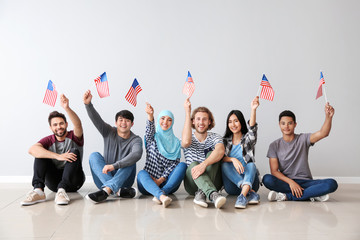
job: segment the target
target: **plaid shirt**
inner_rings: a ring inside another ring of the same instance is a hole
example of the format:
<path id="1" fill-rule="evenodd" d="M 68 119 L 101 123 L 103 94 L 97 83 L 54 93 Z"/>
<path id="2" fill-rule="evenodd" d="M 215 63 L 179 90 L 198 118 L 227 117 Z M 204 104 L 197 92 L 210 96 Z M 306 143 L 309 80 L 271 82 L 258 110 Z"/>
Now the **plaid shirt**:
<path id="1" fill-rule="evenodd" d="M 156 179 L 163 177 L 166 179 L 179 163 L 181 159 L 172 160 L 168 159 L 161 155 L 159 151 L 154 137 L 155 133 L 155 126 L 154 121 L 147 120 L 145 136 L 146 146 L 146 160 L 144 170 L 148 172 L 150 175 Z"/>
<path id="2" fill-rule="evenodd" d="M 255 162 L 255 146 L 257 139 L 257 131 L 258 127 L 257 122 L 255 125 L 251 127 L 247 124 L 248 126 L 248 132 L 244 135 L 242 137 L 241 142 L 240 140 L 241 147 L 243 150 L 243 158 L 246 163 L 251 162 Z M 228 137 L 230 138 L 224 139 L 225 151 L 225 156 L 229 156 L 230 153 L 232 148 L 232 137 Z"/>

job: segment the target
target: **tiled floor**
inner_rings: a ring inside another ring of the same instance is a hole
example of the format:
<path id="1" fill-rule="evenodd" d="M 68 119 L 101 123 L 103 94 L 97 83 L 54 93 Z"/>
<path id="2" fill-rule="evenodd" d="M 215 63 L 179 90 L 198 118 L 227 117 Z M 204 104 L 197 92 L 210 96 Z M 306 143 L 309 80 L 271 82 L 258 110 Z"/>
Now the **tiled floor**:
<path id="1" fill-rule="evenodd" d="M 182 187 L 176 194 L 171 196 L 174 200 L 171 206 L 165 210 L 161 205 L 153 203 L 150 196 L 141 196 L 135 199 L 112 199 L 104 203 L 95 205 L 82 198 L 89 192 L 96 190 L 93 184 L 88 183 L 77 193 L 70 193 L 71 203 L 67 206 L 58 206 L 54 204 L 54 193 L 47 192 L 47 202 L 25 207 L 19 205 L 30 188 L 30 184 L 10 184 L 0 183 L 0 239 L 208 239 L 333 239 L 360 239 L 360 184 L 340 184 L 339 189 L 333 194 L 328 202 L 268 202 L 266 198 L 268 191 L 264 188 L 260 188 L 261 204 L 254 206 L 250 206 L 244 210 L 234 209 L 235 196 L 228 196 L 225 208 L 218 210 L 211 205 L 206 209 L 193 205 L 192 196 L 188 196 Z"/>

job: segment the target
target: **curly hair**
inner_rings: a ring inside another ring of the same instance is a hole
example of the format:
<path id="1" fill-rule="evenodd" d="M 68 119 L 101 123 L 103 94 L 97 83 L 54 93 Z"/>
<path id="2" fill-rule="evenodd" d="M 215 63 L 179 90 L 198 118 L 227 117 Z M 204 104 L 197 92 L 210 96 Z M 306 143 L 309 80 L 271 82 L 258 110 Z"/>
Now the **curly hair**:
<path id="1" fill-rule="evenodd" d="M 199 107 L 195 109 L 194 109 L 191 116 L 191 119 L 192 123 L 195 117 L 196 113 L 200 112 L 204 112 L 207 113 L 210 121 L 210 125 L 208 126 L 208 130 L 210 130 L 215 126 L 215 122 L 212 112 L 206 107 Z M 193 123 L 192 124 L 192 128 L 194 129 L 195 127 Z"/>

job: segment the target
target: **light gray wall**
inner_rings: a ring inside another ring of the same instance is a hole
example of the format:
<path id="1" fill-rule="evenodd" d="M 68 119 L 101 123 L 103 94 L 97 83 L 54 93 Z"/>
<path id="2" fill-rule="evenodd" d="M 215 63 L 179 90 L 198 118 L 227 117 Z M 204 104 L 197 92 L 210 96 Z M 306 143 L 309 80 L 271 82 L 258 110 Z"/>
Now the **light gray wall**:
<path id="1" fill-rule="evenodd" d="M 102 152 L 103 146 L 102 138 L 90 122 L 82 102 L 82 95 L 88 88 L 94 92 L 93 103 L 105 121 L 113 124 L 115 112 L 125 108 L 131 110 L 135 116 L 134 133 L 143 136 L 145 128 L 145 100 L 154 105 L 156 113 L 163 109 L 171 109 L 175 115 L 175 133 L 180 138 L 184 120 L 182 89 L 188 70 L 192 73 L 196 88 L 192 101 L 193 108 L 204 104 L 215 114 L 216 126 L 213 131 L 224 134 L 226 114 L 233 109 L 241 109 L 248 119 L 250 103 L 257 91 L 264 72 L 275 90 L 274 102 L 262 100 L 258 112 L 259 133 L 256 154 L 257 164 L 262 174 L 269 172 L 268 161 L 266 154 L 270 142 L 281 136 L 277 118 L 280 111 L 290 109 L 296 113 L 298 121 L 297 132 L 313 132 L 319 130 L 324 120 L 324 98 L 315 100 L 320 70 L 324 71 L 328 100 L 336 108 L 331 135 L 317 144 L 310 152 L 310 163 L 314 176 L 360 177 L 359 123 L 360 113 L 357 103 L 359 89 L 360 19 L 360 1 L 303 1 L 239 1 L 192 0 L 172 1 L 52 1 L 0 0 L 0 57 L 1 91 L 0 95 L 1 113 L 0 123 L 1 131 L 1 161 L 0 176 L 32 176 L 33 159 L 27 152 L 28 148 L 42 137 L 51 134 L 47 122 L 48 113 L 53 110 L 63 111 L 58 103 L 52 108 L 42 103 L 47 82 L 51 78 L 60 93 L 64 93 L 69 97 L 71 107 L 77 112 L 83 123 L 85 138 L 84 165 L 85 171 L 89 176 L 88 155 L 94 151 Z M 93 79 L 104 71 L 108 74 L 111 96 L 102 100 L 97 96 Z M 123 99 L 135 76 L 143 89 L 138 98 L 138 105 L 135 109 Z M 145 160 L 143 156 L 138 165 L 138 170 L 142 168 Z"/>

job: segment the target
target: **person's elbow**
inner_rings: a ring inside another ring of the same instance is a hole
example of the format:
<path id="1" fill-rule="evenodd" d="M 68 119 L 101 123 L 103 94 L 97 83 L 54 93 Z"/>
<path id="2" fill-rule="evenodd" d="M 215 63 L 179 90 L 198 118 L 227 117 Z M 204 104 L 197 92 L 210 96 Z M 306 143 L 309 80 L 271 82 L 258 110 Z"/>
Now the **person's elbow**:
<path id="1" fill-rule="evenodd" d="M 186 148 L 190 146 L 191 142 L 191 140 L 182 140 L 181 142 L 181 146 L 184 148 Z"/>
<path id="2" fill-rule="evenodd" d="M 38 146 L 33 145 L 29 148 L 28 153 L 33 156 L 34 156 L 36 151 L 36 147 Z"/>

